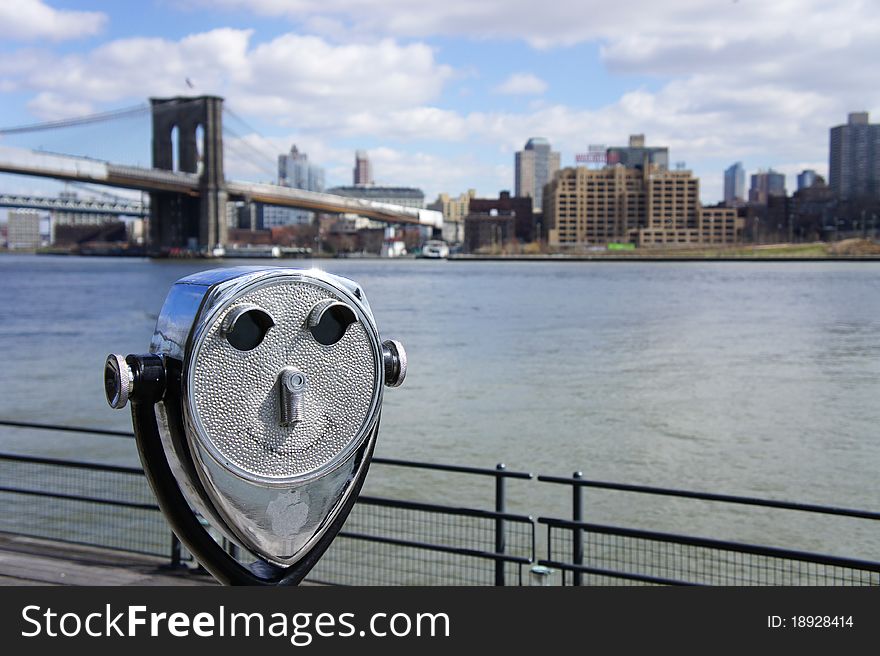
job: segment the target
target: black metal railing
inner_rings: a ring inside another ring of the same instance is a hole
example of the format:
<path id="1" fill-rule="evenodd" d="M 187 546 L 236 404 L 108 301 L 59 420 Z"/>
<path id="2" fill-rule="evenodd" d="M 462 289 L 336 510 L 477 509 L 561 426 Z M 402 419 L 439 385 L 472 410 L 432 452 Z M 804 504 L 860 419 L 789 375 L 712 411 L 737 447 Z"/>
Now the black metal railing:
<path id="1" fill-rule="evenodd" d="M 502 464 L 493 469 L 376 458 L 372 465 L 428 470 L 488 478 L 494 481 L 494 511 L 362 495 L 338 537 L 308 579 L 331 584 L 486 585 L 523 584 L 525 569 L 534 562 L 535 525 L 531 517 L 504 512 L 507 479 L 530 479 L 532 474 L 508 471 Z M 0 531 L 166 556 L 174 566 L 186 559 L 176 538 L 169 531 L 140 468 L 0 453 L 0 493 L 7 494 L 6 512 L 0 514 Z M 22 429 L 57 431 L 133 439 L 133 433 L 27 422 L 0 421 L 0 426 Z M 245 561 L 250 555 L 243 551 L 235 555 Z"/>
<path id="2" fill-rule="evenodd" d="M 531 480 L 530 473 L 508 471 L 502 463 L 493 469 L 419 462 L 377 457 L 372 460 L 373 465 L 420 469 L 494 479 L 494 511 L 365 496 L 361 496 L 342 532 L 310 575 L 311 579 L 355 584 L 450 585 L 520 585 L 524 583 L 523 569 L 534 562 L 535 544 L 535 524 L 530 516 L 505 513 L 507 480 Z"/>
<path id="3" fill-rule="evenodd" d="M 571 514 L 570 518 L 540 517 L 535 523 L 530 516 L 506 512 L 509 480 L 531 481 L 532 474 L 508 471 L 502 464 L 493 469 L 376 458 L 372 465 L 429 471 L 487 479 L 494 510 L 462 507 L 364 495 L 360 497 L 342 531 L 308 578 L 315 582 L 362 585 L 522 585 L 533 563 L 557 571 L 557 583 L 579 585 L 880 585 L 880 562 L 792 549 L 585 521 L 584 490 L 631 493 L 649 498 L 669 497 L 730 507 L 759 508 L 814 517 L 824 516 L 858 522 L 870 531 L 880 529 L 880 512 L 720 494 L 587 480 L 578 472 L 570 478 L 538 475 L 537 483 L 570 488 Z M 0 531 L 10 532 L 158 555 L 179 566 L 187 557 L 165 523 L 140 468 L 5 453 L 0 455 L 0 489 L 6 510 L 0 514 Z M 0 426 L 19 429 L 58 431 L 131 439 L 132 433 L 23 422 L 0 421 Z M 546 542 L 536 546 L 536 526 L 546 527 Z"/>
<path id="4" fill-rule="evenodd" d="M 482 510 L 361 496 L 343 530 L 309 576 L 310 580 L 360 585 L 523 585 L 523 569 L 533 563 L 535 533 L 533 520 L 526 516 Z M 496 550 L 499 539 L 506 549 Z M 498 535 L 499 522 L 504 533 Z"/>
<path id="5" fill-rule="evenodd" d="M 4 493 L 4 512 L 0 513 L 0 531 L 161 556 L 168 556 L 174 564 L 179 564 L 179 549 L 161 513 L 140 468 L 0 453 L 0 493 Z"/>
<path id="6" fill-rule="evenodd" d="M 578 471 L 571 477 L 537 476 L 539 482 L 571 487 L 572 519 L 539 517 L 538 523 L 546 527 L 546 556 L 538 561 L 540 565 L 561 570 L 561 584 L 585 585 L 628 584 L 682 585 L 880 585 L 880 563 L 799 550 L 584 522 L 583 491 L 589 489 L 632 493 L 654 497 L 672 497 L 720 504 L 789 511 L 833 517 L 866 520 L 880 530 L 880 513 L 862 510 L 721 494 L 588 480 Z"/>

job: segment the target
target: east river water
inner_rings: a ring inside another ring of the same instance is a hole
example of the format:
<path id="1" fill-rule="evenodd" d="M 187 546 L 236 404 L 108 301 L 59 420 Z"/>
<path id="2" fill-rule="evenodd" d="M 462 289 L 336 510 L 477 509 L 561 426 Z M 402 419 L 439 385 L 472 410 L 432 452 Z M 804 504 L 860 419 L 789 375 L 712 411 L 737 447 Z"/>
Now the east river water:
<path id="1" fill-rule="evenodd" d="M 703 263 L 378 261 L 316 260 L 316 266 L 357 280 L 367 293 L 383 336 L 402 340 L 409 355 L 409 374 L 403 387 L 387 391 L 377 456 L 488 467 L 504 461 L 508 469 L 566 476 L 580 469 L 586 478 L 880 510 L 880 263 Z M 145 352 L 166 292 L 175 279 L 218 263 L 8 255 L 0 257 L 0 419 L 130 429 L 128 413 L 109 410 L 102 395 L 102 365 L 108 352 Z M 585 513 L 588 520 L 880 559 L 880 527 L 863 520 L 820 520 L 799 513 L 716 508 L 717 504 L 666 499 L 652 500 L 625 493 L 586 492 Z M 371 494 L 490 508 L 493 481 L 376 466 L 366 486 Z M 0 450 L 136 465 L 133 441 L 3 428 Z M 534 482 L 510 482 L 508 504 L 514 513 L 567 515 L 571 498 L 567 489 Z"/>

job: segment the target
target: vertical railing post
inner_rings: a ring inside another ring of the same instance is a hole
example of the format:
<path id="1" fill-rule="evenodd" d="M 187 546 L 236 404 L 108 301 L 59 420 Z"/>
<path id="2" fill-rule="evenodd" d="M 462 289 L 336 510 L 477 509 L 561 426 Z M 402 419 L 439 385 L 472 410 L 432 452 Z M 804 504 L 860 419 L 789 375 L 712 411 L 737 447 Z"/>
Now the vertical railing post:
<path id="1" fill-rule="evenodd" d="M 171 538 L 171 544 L 170 563 L 171 567 L 176 568 L 180 567 L 181 563 L 181 544 L 176 535 L 172 531 Z"/>
<path id="2" fill-rule="evenodd" d="M 495 511 L 499 513 L 505 512 L 505 478 L 502 473 L 506 467 L 503 463 L 496 464 L 496 469 L 499 473 L 495 474 Z M 505 550 L 504 520 L 500 518 L 496 518 L 495 523 L 495 554 L 503 554 Z M 495 559 L 495 586 L 505 586 L 505 562 L 500 559 Z"/>
<path id="3" fill-rule="evenodd" d="M 572 533 L 572 563 L 575 565 L 582 565 L 584 553 L 583 544 L 583 532 L 581 528 L 573 528 Z M 576 483 L 572 483 L 572 518 L 574 522 L 583 522 L 583 503 L 581 486 Z M 583 572 L 575 570 L 573 573 L 573 585 L 578 586 L 582 585 Z M 577 471 L 573 473 L 573 479 L 577 480 L 583 477 L 582 472 Z"/>

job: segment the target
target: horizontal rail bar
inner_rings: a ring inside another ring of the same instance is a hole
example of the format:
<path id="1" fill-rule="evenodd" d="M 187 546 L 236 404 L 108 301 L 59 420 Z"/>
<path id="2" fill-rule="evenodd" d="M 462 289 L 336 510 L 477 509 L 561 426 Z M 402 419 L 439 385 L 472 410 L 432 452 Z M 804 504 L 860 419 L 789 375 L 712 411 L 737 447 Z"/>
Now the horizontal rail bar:
<path id="1" fill-rule="evenodd" d="M 101 471 L 134 475 L 143 475 L 143 470 L 137 467 L 133 467 L 81 461 L 77 461 L 55 458 L 5 453 L 0 453 L 0 461 L 8 461 L 32 464 L 38 464 L 88 470 L 93 471 Z"/>
<path id="2" fill-rule="evenodd" d="M 680 586 L 696 586 L 701 585 L 694 583 L 645 575 L 629 573 L 590 567 L 588 566 L 543 559 L 538 561 L 538 564 L 547 567 L 554 567 L 563 570 L 590 574 L 661 585 Z"/>
<path id="3" fill-rule="evenodd" d="M 124 501 L 80 495 L 76 495 L 64 493 L 0 486 L 0 492 L 10 493 L 75 501 L 84 502 L 146 510 L 159 511 L 160 509 L 158 505 Z"/>
<path id="4" fill-rule="evenodd" d="M 0 453 L 0 461 L 8 461 L 32 464 L 38 464 L 82 469 L 94 471 L 101 471 L 137 475 L 143 475 L 143 470 L 140 468 L 89 462 L 66 460 L 62 459 L 5 453 Z"/>
<path id="5" fill-rule="evenodd" d="M 516 472 L 496 469 L 422 462 L 388 458 L 375 457 L 370 461 L 374 464 L 409 467 L 441 471 L 519 479 L 530 479 L 534 478 L 532 474 L 527 472 Z M 50 430 L 128 438 L 134 438 L 134 433 L 122 431 L 50 424 L 4 420 L 0 419 L 0 426 L 41 430 Z"/>
<path id="6" fill-rule="evenodd" d="M 504 478 L 525 479 L 533 479 L 533 474 L 525 472 L 515 472 L 504 470 L 464 466 L 429 463 L 387 458 L 374 457 L 371 462 L 374 464 L 419 468 L 442 471 L 490 476 L 499 476 Z"/>
<path id="7" fill-rule="evenodd" d="M 130 432 L 102 429 L 58 425 L 4 420 L 0 420 L 0 426 L 44 430 L 48 430 L 99 435 L 130 438 L 134 438 L 134 433 Z"/>
<path id="8" fill-rule="evenodd" d="M 531 558 L 464 548 L 448 546 L 396 538 L 391 538 L 341 530 L 337 536 L 365 541 L 420 549 L 493 560 L 523 564 L 529 564 L 533 562 Z"/>
<path id="9" fill-rule="evenodd" d="M 471 508 L 448 506 L 403 500 L 362 495 L 358 498 L 357 503 L 361 504 L 394 508 L 407 509 L 432 513 L 467 516 L 490 519 L 502 519 L 508 521 L 532 524 L 533 520 L 530 516 Z"/>
<path id="10" fill-rule="evenodd" d="M 565 520 L 555 518 L 539 517 L 537 521 L 550 527 L 570 530 L 577 529 L 595 533 L 633 538 L 741 553 L 809 562 L 839 567 L 871 571 L 880 573 L 880 562 L 875 562 L 845 558 L 781 548 L 705 538 L 618 527 Z"/>
<path id="11" fill-rule="evenodd" d="M 863 519 L 880 520 L 880 513 L 862 510 L 774 500 L 749 497 L 692 491 L 581 479 L 541 475 L 537 477 L 538 481 L 551 483 L 610 490 L 694 499 L 773 508 L 851 517 Z"/>

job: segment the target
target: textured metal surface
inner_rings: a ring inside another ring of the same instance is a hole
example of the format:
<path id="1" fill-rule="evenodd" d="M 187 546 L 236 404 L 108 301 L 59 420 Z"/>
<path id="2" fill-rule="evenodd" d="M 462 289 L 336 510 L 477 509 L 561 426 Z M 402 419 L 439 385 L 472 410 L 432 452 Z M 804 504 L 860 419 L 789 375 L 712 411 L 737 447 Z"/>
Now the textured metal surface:
<path id="1" fill-rule="evenodd" d="M 369 418 L 377 387 L 378 349 L 361 321 L 351 324 L 338 344 L 322 346 L 304 329 L 309 311 L 319 301 L 329 298 L 345 300 L 323 287 L 309 282 L 281 280 L 246 291 L 216 316 L 194 348 L 191 364 L 193 418 L 202 426 L 207 448 L 219 456 L 220 463 L 259 479 L 281 480 L 312 473 L 331 463 L 359 438 L 363 439 L 362 429 Z M 232 347 L 223 336 L 222 325 L 227 314 L 242 304 L 252 304 L 267 311 L 276 321 L 260 345 L 249 351 L 240 351 Z M 291 426 L 281 426 L 279 371 L 292 366 L 307 374 L 309 385 L 303 400 L 303 420 Z"/>

